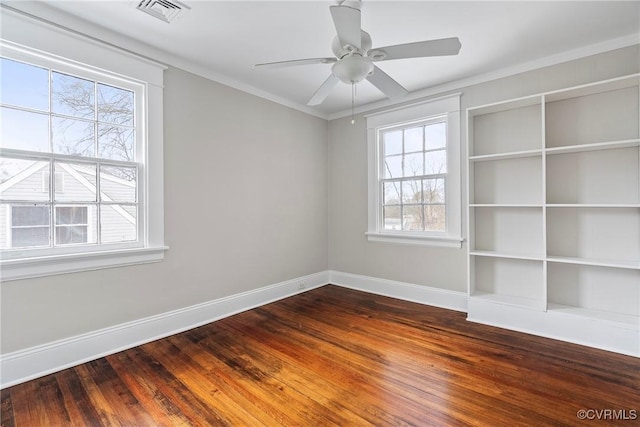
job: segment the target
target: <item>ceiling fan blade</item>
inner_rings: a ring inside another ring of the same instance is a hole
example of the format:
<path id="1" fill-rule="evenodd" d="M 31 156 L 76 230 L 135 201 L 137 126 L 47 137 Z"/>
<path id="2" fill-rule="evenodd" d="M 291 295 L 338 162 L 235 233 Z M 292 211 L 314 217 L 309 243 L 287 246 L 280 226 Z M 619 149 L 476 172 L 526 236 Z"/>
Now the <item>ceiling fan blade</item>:
<path id="1" fill-rule="evenodd" d="M 274 69 L 295 66 L 313 64 L 331 64 L 337 62 L 337 58 L 308 58 L 310 59 L 291 60 L 266 63 L 255 64 L 252 68 Z"/>
<path id="2" fill-rule="evenodd" d="M 387 96 L 390 100 L 397 100 L 402 98 L 408 94 L 408 91 L 402 86 L 376 66 L 374 64 L 374 72 L 366 78 L 371 83 Z"/>
<path id="3" fill-rule="evenodd" d="M 389 46 L 373 49 L 375 51 L 384 51 L 387 55 L 380 60 L 389 60 L 409 58 L 456 55 L 460 52 L 461 44 L 458 37 L 449 38 L 416 42 Z"/>
<path id="4" fill-rule="evenodd" d="M 343 47 L 348 44 L 358 49 L 361 49 L 361 11 L 357 9 L 347 6 L 330 6 L 331 13 L 341 47 Z"/>
<path id="5" fill-rule="evenodd" d="M 308 102 L 307 105 L 311 106 L 320 105 L 339 81 L 339 79 L 332 74 L 323 82 L 323 83 Z"/>

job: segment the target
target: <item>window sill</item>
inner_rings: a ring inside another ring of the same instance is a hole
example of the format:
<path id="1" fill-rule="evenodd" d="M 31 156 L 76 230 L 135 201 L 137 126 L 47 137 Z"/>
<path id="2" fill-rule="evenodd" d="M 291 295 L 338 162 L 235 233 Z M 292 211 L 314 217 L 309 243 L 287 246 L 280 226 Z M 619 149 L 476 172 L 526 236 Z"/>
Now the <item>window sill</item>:
<path id="1" fill-rule="evenodd" d="M 463 240 L 462 238 L 444 236 L 440 237 L 436 236 L 424 236 L 407 234 L 391 233 L 365 232 L 369 241 L 408 245 L 431 247 L 444 247 L 461 249 Z"/>
<path id="2" fill-rule="evenodd" d="M 5 281 L 34 278 L 46 276 L 124 266 L 144 264 L 161 261 L 164 257 L 164 252 L 169 248 L 165 246 L 125 249 L 69 254 L 6 260 L 0 260 L 0 281 Z"/>

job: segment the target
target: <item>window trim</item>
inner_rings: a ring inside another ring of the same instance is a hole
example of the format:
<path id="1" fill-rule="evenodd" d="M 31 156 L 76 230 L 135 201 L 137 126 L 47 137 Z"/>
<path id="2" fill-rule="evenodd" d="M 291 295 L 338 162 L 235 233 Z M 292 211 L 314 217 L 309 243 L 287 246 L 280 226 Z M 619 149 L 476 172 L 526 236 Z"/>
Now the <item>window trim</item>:
<path id="1" fill-rule="evenodd" d="M 132 81 L 144 88 L 145 96 L 140 103 L 144 125 L 139 128 L 146 145 L 138 154 L 143 165 L 138 184 L 144 193 L 144 199 L 140 201 L 140 217 L 146 218 L 141 235 L 140 247 L 128 248 L 106 245 L 102 248 L 92 247 L 83 252 L 70 253 L 74 248 L 64 248 L 56 253 L 35 257 L 25 251 L 16 251 L 10 260 L 2 253 L 0 264 L 2 281 L 39 277 L 51 275 L 160 261 L 168 248 L 164 243 L 163 151 L 163 73 L 166 66 L 74 31 L 21 12 L 3 8 L 3 31 L 0 45 L 3 55 L 33 64 L 33 57 L 57 64 L 54 68 L 79 68 L 109 79 Z"/>
<path id="2" fill-rule="evenodd" d="M 463 240 L 462 233 L 461 145 L 460 136 L 460 92 L 375 113 L 365 116 L 367 120 L 368 180 L 368 229 L 365 234 L 369 241 L 411 245 L 461 248 Z M 425 122 L 432 118 L 447 116 L 447 165 L 446 202 L 447 228 L 446 232 L 421 232 L 386 230 L 382 229 L 382 201 L 380 171 L 380 165 L 382 161 L 380 131 L 394 127 L 408 126 L 413 123 Z"/>

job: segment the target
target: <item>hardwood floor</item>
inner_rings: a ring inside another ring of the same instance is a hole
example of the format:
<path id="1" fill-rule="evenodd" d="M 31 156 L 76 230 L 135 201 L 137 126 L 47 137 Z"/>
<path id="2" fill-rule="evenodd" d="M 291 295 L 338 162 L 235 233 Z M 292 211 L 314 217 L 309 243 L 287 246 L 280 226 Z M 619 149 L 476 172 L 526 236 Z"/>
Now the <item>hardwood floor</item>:
<path id="1" fill-rule="evenodd" d="M 195 329 L 3 390 L 1 419 L 3 426 L 201 426 L 206 425 L 265 426 L 343 426 L 388 425 L 447 426 L 640 425 L 640 359 L 467 322 L 464 314 L 331 286 L 326 286 Z M 588 410 L 586 420 L 578 419 L 580 409 Z"/>

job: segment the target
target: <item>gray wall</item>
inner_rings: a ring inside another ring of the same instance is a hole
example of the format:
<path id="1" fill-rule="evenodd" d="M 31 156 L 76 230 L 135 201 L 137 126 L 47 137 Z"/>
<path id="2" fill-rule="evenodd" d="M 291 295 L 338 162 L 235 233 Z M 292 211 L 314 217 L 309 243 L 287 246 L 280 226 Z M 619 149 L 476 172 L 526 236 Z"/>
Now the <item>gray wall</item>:
<path id="1" fill-rule="evenodd" d="M 459 291 L 466 291 L 467 270 L 466 244 L 460 249 L 414 247 L 368 241 L 364 233 L 367 229 L 367 164 L 366 119 L 358 115 L 355 126 L 350 124 L 350 117 L 329 122 L 329 267 L 333 270 Z M 617 50 L 456 90 L 462 92 L 462 112 L 470 107 L 626 75 L 640 71 L 639 46 Z M 463 159 L 463 224 L 466 224 L 466 165 Z M 463 147 L 462 154 L 464 159 L 466 155 L 466 125 L 463 114 L 461 134 Z"/>
<path id="2" fill-rule="evenodd" d="M 319 119 L 170 67 L 165 74 L 165 140 L 164 182 L 165 192 L 165 239 L 170 248 L 163 263 L 127 267 L 1 283 L 1 352 L 6 353 L 242 292 L 327 269 L 327 121 Z"/>

